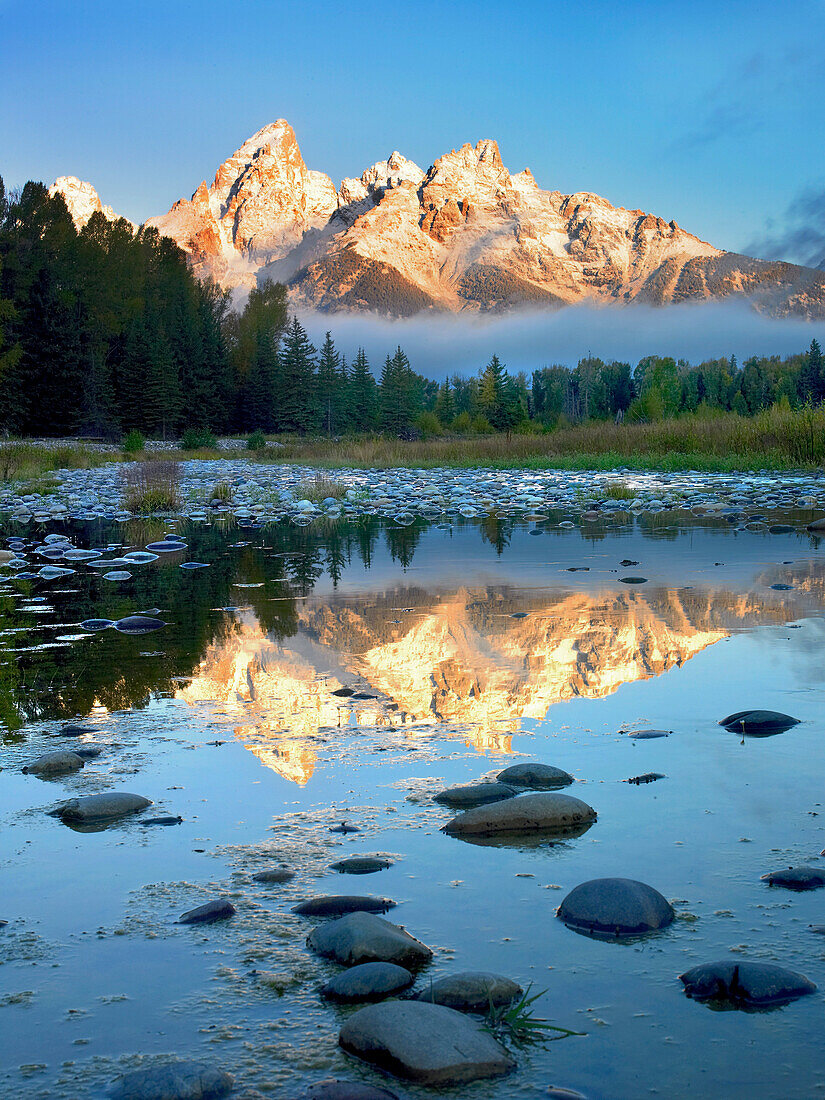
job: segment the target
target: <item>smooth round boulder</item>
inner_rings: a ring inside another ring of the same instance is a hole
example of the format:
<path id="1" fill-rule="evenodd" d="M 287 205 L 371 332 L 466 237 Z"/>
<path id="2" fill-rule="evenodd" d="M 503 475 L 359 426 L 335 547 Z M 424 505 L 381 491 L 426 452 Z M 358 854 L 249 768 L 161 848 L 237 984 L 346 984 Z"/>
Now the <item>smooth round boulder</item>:
<path id="1" fill-rule="evenodd" d="M 539 763 L 520 763 L 507 768 L 498 774 L 497 782 L 515 787 L 542 790 L 561 788 L 574 783 L 574 778 L 564 770 L 551 766 Z"/>
<path id="2" fill-rule="evenodd" d="M 182 924 L 206 924 L 230 918 L 236 913 L 235 907 L 226 899 L 215 899 L 190 910 L 181 915 L 177 923 Z"/>
<path id="3" fill-rule="evenodd" d="M 300 1100 L 398 1100 L 397 1095 L 386 1089 L 359 1082 L 329 1079 L 313 1084 L 303 1095 Z"/>
<path id="4" fill-rule="evenodd" d="M 78 797 L 61 804 L 50 815 L 59 817 L 66 823 L 75 823 L 79 824 L 104 822 L 137 813 L 154 803 L 142 796 L 126 792 L 106 792 L 98 794 Z"/>
<path id="5" fill-rule="evenodd" d="M 434 796 L 434 801 L 439 804 L 458 809 L 484 805 L 514 797 L 518 793 L 515 787 L 497 782 L 461 786 L 447 789 Z"/>
<path id="6" fill-rule="evenodd" d="M 315 928 L 307 938 L 307 945 L 318 954 L 335 959 L 346 967 L 368 962 L 392 962 L 407 968 L 420 966 L 430 961 L 433 953 L 429 948 L 406 932 L 403 928 L 373 914 L 357 911 Z"/>
<path id="7" fill-rule="evenodd" d="M 816 533 L 825 533 L 825 517 L 814 520 L 807 525 L 806 528 L 809 532 Z"/>
<path id="8" fill-rule="evenodd" d="M 322 917 L 338 917 L 355 912 L 384 913 L 395 907 L 395 902 L 387 898 L 367 896 L 335 895 L 330 895 L 308 899 L 292 907 L 292 912 L 303 916 Z"/>
<path id="9" fill-rule="evenodd" d="M 230 1095 L 234 1088 L 234 1079 L 228 1074 L 210 1065 L 193 1061 L 176 1061 L 167 1064 L 134 1071 L 126 1074 L 116 1081 L 109 1091 L 110 1100 L 219 1100 Z"/>
<path id="10" fill-rule="evenodd" d="M 825 869 L 812 867 L 807 865 L 801 865 L 761 875 L 761 880 L 766 882 L 771 886 L 778 886 L 797 891 L 804 891 L 816 889 L 825 886 Z"/>
<path id="11" fill-rule="evenodd" d="M 796 718 L 780 712 L 761 710 L 744 710 L 731 714 L 719 721 L 719 725 L 731 732 L 742 733 L 753 736 L 768 736 L 784 732 L 801 722 Z"/>
<path id="12" fill-rule="evenodd" d="M 393 864 L 391 860 L 375 857 L 348 857 L 330 865 L 330 869 L 345 874 L 370 874 L 391 867 Z"/>
<path id="13" fill-rule="evenodd" d="M 344 1002 L 351 1002 L 384 998 L 409 987 L 413 981 L 413 975 L 405 968 L 392 963 L 382 962 L 375 962 L 358 965 L 338 974 L 321 988 L 321 995 L 328 999 Z"/>
<path id="14" fill-rule="evenodd" d="M 31 774 L 39 776 L 50 776 L 74 772 L 84 767 L 84 760 L 77 753 L 70 751 L 58 751 L 42 755 L 21 769 L 24 774 Z"/>
<path id="15" fill-rule="evenodd" d="M 423 1002 L 438 1004 L 460 1011 L 485 1012 L 492 1006 L 497 1007 L 509 1004 L 523 994 L 523 989 L 514 981 L 498 974 L 487 972 L 465 971 L 445 976 L 432 982 L 415 998 Z"/>
<path id="16" fill-rule="evenodd" d="M 339 1034 L 339 1043 L 345 1051 L 392 1074 L 429 1087 L 446 1087 L 503 1075 L 515 1068 L 516 1062 L 498 1041 L 478 1023 L 465 1015 L 440 1005 L 398 1000 L 384 1002 L 360 1009 L 347 1019 Z"/>
<path id="17" fill-rule="evenodd" d="M 566 896 L 559 907 L 557 915 L 569 928 L 586 935 L 612 939 L 641 936 L 654 932 L 671 924 L 675 917 L 674 909 L 661 894 L 647 884 L 635 880 L 620 878 L 599 878 L 580 884 Z"/>
<path id="18" fill-rule="evenodd" d="M 443 827 L 442 831 L 457 837 L 490 836 L 536 834 L 563 836 L 568 833 L 581 831 L 597 820 L 596 810 L 581 800 L 567 795 L 547 792 L 529 794 L 490 805 L 473 808 L 455 817 Z"/>
<path id="19" fill-rule="evenodd" d="M 266 884 L 281 884 L 292 880 L 295 876 L 295 872 L 287 868 L 277 868 L 256 873 L 252 875 L 253 881 Z"/>
<path id="20" fill-rule="evenodd" d="M 679 976 L 687 996 L 700 1001 L 723 1001 L 739 1007 L 782 1005 L 816 991 L 816 985 L 803 975 L 773 964 L 746 961 L 737 963 L 729 960 L 723 960 L 697 966 Z"/>
<path id="21" fill-rule="evenodd" d="M 164 621 L 150 616 L 140 615 L 129 616 L 115 622 L 114 629 L 121 633 L 135 636 L 147 634 L 160 629 L 167 625 Z"/>

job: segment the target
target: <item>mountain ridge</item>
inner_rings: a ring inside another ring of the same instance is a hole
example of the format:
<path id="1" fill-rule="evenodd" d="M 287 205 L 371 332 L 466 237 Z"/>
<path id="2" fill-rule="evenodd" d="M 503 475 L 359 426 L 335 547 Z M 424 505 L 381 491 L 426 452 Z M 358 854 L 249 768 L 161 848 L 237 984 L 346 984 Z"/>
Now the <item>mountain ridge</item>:
<path id="1" fill-rule="evenodd" d="M 504 166 L 496 140 L 486 139 L 447 152 L 425 170 L 397 151 L 336 187 L 330 177 L 305 165 L 293 128 L 283 118 L 260 129 L 217 168 L 212 185 L 203 180 L 193 193 L 145 224 L 174 239 L 187 254 L 195 273 L 231 288 L 250 288 L 267 278 L 286 283 L 294 307 L 405 316 L 421 312 L 499 313 L 518 308 L 556 309 L 576 302 L 661 304 L 744 296 L 760 312 L 815 318 L 825 317 L 825 273 L 778 261 L 766 261 L 721 250 L 669 221 L 639 209 L 616 207 L 594 192 L 565 193 L 540 189 L 529 168 L 513 174 Z M 63 176 L 50 190 L 63 193 L 76 224 L 84 224 L 95 208 L 114 219 L 90 184 Z"/>

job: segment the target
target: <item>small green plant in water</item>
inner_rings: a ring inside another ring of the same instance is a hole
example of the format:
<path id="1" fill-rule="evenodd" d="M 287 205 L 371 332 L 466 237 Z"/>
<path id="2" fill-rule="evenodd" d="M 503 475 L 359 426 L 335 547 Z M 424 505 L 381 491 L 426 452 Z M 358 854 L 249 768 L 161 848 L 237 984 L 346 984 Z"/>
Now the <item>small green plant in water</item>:
<path id="1" fill-rule="evenodd" d="M 217 448 L 217 440 L 215 435 L 209 429 L 203 428 L 189 428 L 183 434 L 180 441 L 180 448 L 184 450 L 213 449 Z"/>
<path id="2" fill-rule="evenodd" d="M 222 481 L 215 484 L 211 492 L 210 500 L 217 500 L 223 503 L 230 503 L 233 495 L 231 485 L 226 481 Z"/>
<path id="3" fill-rule="evenodd" d="M 531 1006 L 547 992 L 546 989 L 531 996 L 532 982 L 519 1001 L 502 1006 L 495 1007 L 491 999 L 484 1029 L 504 1044 L 520 1048 L 536 1043 L 543 1043 L 573 1036 L 581 1036 L 585 1033 L 554 1025 L 548 1021 L 536 1017 Z"/>
<path id="4" fill-rule="evenodd" d="M 143 452 L 145 448 L 145 439 L 142 433 L 137 430 L 132 430 L 127 433 L 123 440 L 122 447 L 124 454 L 135 454 Z"/>
<path id="5" fill-rule="evenodd" d="M 260 451 L 265 449 L 267 442 L 266 437 L 262 431 L 256 430 L 248 437 L 246 445 L 246 449 L 250 451 Z"/>
<path id="6" fill-rule="evenodd" d="M 626 500 L 635 499 L 637 493 L 632 489 L 623 481 L 608 483 L 604 489 L 605 496 L 610 499 L 621 500 Z"/>

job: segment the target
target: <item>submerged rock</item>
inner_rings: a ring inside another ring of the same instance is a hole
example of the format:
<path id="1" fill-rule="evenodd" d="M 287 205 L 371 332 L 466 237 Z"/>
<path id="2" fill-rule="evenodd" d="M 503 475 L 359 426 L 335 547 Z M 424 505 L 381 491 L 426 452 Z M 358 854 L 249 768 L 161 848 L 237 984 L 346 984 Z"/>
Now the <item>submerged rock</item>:
<path id="1" fill-rule="evenodd" d="M 150 616 L 140 615 L 129 616 L 115 622 L 114 627 L 119 632 L 129 635 L 143 635 L 160 629 L 167 625 L 164 621 Z"/>
<path id="2" fill-rule="evenodd" d="M 430 983 L 424 990 L 417 994 L 416 1000 L 442 1005 L 460 1011 L 485 1012 L 492 1006 L 496 1007 L 509 1004 L 522 995 L 523 990 L 515 981 L 494 973 L 465 971 L 448 975 Z"/>
<path id="3" fill-rule="evenodd" d="M 401 927 L 371 913 L 355 912 L 315 928 L 308 937 L 307 944 L 314 951 L 322 956 L 334 958 L 345 966 L 377 961 L 392 962 L 406 967 L 422 965 L 432 958 L 432 951 L 408 933 Z"/>
<path id="4" fill-rule="evenodd" d="M 538 790 L 559 788 L 572 784 L 575 779 L 568 773 L 559 768 L 539 763 L 520 763 L 512 766 L 499 773 L 497 777 L 498 782 L 516 787 L 534 789 Z"/>
<path id="5" fill-rule="evenodd" d="M 392 867 L 393 861 L 377 857 L 348 857 L 330 865 L 330 868 L 340 873 L 351 874 L 368 874 Z"/>
<path id="6" fill-rule="evenodd" d="M 345 821 L 340 823 L 340 824 L 330 827 L 329 831 L 332 833 L 341 834 L 352 834 L 360 832 L 360 828 Z"/>
<path id="7" fill-rule="evenodd" d="M 629 778 L 623 782 L 634 785 L 641 785 L 650 783 L 666 777 L 663 773 L 648 772 L 641 775 Z"/>
<path id="8" fill-rule="evenodd" d="M 500 782 L 489 782 L 451 788 L 444 790 L 434 797 L 434 802 L 453 808 L 462 808 L 488 804 L 514 797 L 518 793 L 515 788 Z"/>
<path id="9" fill-rule="evenodd" d="M 167 1064 L 134 1071 L 123 1076 L 109 1089 L 110 1100 L 219 1100 L 230 1095 L 234 1087 L 234 1079 L 228 1074 L 212 1066 L 194 1061 L 178 1061 Z"/>
<path id="10" fill-rule="evenodd" d="M 214 899 L 181 915 L 177 923 L 182 924 L 211 923 L 232 917 L 236 912 L 235 907 L 226 899 Z"/>
<path id="11" fill-rule="evenodd" d="M 184 819 L 180 816 L 168 815 L 163 815 L 151 818 L 143 819 L 139 823 L 142 827 L 157 826 L 174 826 L 182 823 Z"/>
<path id="12" fill-rule="evenodd" d="M 764 710 L 743 710 L 729 715 L 721 720 L 718 724 L 731 732 L 742 733 L 754 736 L 768 736 L 784 732 L 798 724 L 800 720 L 784 713 Z"/>
<path id="13" fill-rule="evenodd" d="M 674 909 L 661 894 L 647 884 L 635 880 L 620 878 L 602 878 L 590 880 L 579 885 L 566 896 L 558 910 L 558 916 L 570 929 L 584 934 L 608 938 L 644 935 L 670 925 L 675 917 Z"/>
<path id="14" fill-rule="evenodd" d="M 365 896 L 331 895 L 309 899 L 292 907 L 292 912 L 305 916 L 323 917 L 324 916 L 337 917 L 355 912 L 383 913 L 394 907 L 396 903 L 390 899 L 385 898 Z"/>
<path id="15" fill-rule="evenodd" d="M 575 830 L 595 822 L 597 816 L 595 810 L 583 801 L 568 795 L 547 792 L 530 794 L 486 806 L 477 807 L 455 817 L 443 827 L 442 831 L 455 836 L 488 836 L 535 833 L 563 835 L 569 830 Z"/>
<path id="16" fill-rule="evenodd" d="M 386 1089 L 358 1082 L 330 1079 L 312 1084 L 299 1100 L 398 1100 L 397 1095 Z"/>
<path id="17" fill-rule="evenodd" d="M 279 884 L 287 882 L 291 880 L 295 877 L 295 872 L 287 868 L 278 868 L 253 874 L 252 879 L 256 882 L 270 884 Z"/>
<path id="18" fill-rule="evenodd" d="M 407 988 L 413 983 L 413 975 L 405 968 L 389 962 L 374 962 L 357 965 L 337 975 L 321 989 L 321 995 L 328 999 L 349 1002 L 383 998 Z"/>
<path id="19" fill-rule="evenodd" d="M 769 885 L 783 887 L 797 891 L 804 891 L 816 889 L 825 886 L 825 869 L 820 869 L 805 865 L 797 866 L 761 875 L 761 881 L 766 881 Z"/>
<path id="20" fill-rule="evenodd" d="M 339 1042 L 344 1050 L 393 1074 L 427 1086 L 449 1086 L 502 1075 L 514 1069 L 516 1063 L 509 1054 L 482 1026 L 461 1013 L 439 1005 L 413 1001 L 389 1001 L 361 1009 L 348 1018 L 339 1033 Z"/>
<path id="21" fill-rule="evenodd" d="M 71 751 L 59 751 L 45 754 L 37 758 L 30 764 L 22 768 L 22 773 L 43 776 L 49 776 L 69 773 L 84 768 L 84 761 L 79 754 Z"/>
<path id="22" fill-rule="evenodd" d="M 700 1001 L 726 1001 L 738 1007 L 781 1005 L 816 991 L 816 985 L 800 973 L 772 964 L 723 960 L 697 966 L 678 976 L 685 988 L 687 996 Z"/>
<path id="23" fill-rule="evenodd" d="M 100 732 L 95 728 L 78 724 L 65 724 L 59 729 L 58 736 L 65 737 L 77 737 Z"/>
<path id="24" fill-rule="evenodd" d="M 82 746 L 77 746 L 71 751 L 83 760 L 94 759 L 100 756 L 104 751 L 102 747 L 97 745 L 84 745 Z"/>
<path id="25" fill-rule="evenodd" d="M 108 792 L 99 794 L 84 796 L 69 800 L 50 812 L 51 816 L 56 816 L 68 823 L 93 823 L 111 820 L 136 813 L 153 804 L 152 801 L 142 796 L 126 792 Z"/>

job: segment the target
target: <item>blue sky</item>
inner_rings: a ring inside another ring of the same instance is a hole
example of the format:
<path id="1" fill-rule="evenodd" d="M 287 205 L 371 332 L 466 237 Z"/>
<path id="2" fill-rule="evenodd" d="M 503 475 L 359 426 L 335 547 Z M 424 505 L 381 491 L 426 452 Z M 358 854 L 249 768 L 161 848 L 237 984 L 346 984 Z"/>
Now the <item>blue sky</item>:
<path id="1" fill-rule="evenodd" d="M 190 194 L 251 133 L 279 116 L 293 123 L 306 163 L 331 175 L 336 184 L 397 148 L 424 167 L 450 148 L 488 136 L 498 139 L 505 162 L 514 172 L 529 164 L 541 187 L 596 191 L 618 205 L 642 208 L 677 222 L 720 247 L 738 250 L 751 245 L 798 260 L 807 243 L 797 230 L 825 208 L 825 2 L 819 0 L 695 2 L 502 0 L 387 2 L 233 2 L 0 0 L 0 172 L 8 185 L 70 173 L 91 181 L 116 210 L 137 221 L 166 210 L 179 197 Z"/>

